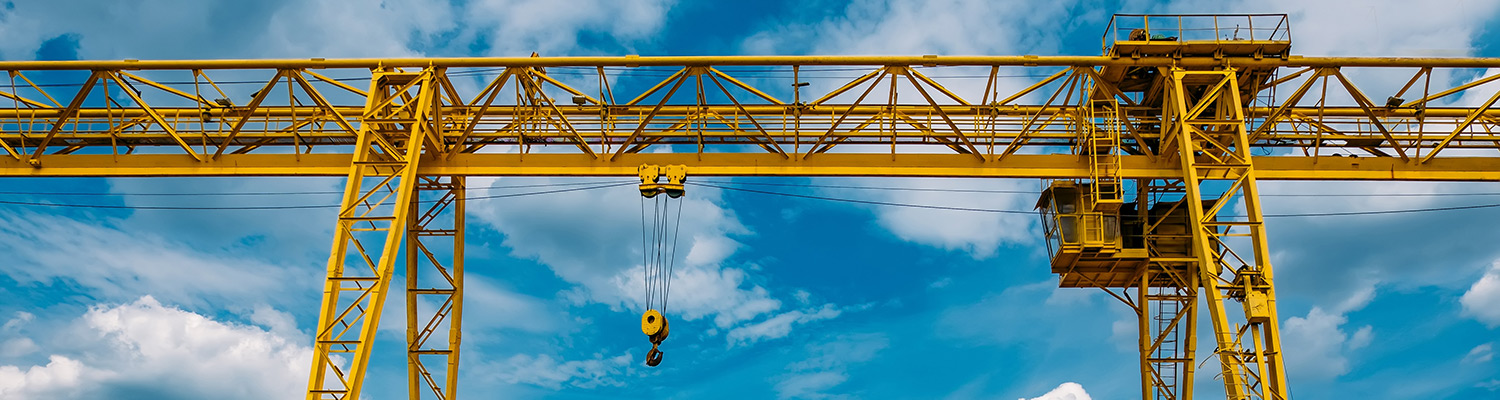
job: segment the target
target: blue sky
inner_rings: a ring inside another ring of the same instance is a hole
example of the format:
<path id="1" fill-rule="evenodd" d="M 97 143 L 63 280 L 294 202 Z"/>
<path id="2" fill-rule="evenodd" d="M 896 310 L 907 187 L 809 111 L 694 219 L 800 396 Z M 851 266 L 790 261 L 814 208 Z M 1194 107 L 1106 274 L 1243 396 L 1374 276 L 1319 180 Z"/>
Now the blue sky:
<path id="1" fill-rule="evenodd" d="M 470 203 L 468 248 L 469 287 L 461 391 L 466 397 L 536 399 L 653 398 L 849 398 L 1043 399 L 1129 398 L 1139 393 L 1133 314 L 1098 290 L 1061 290 L 1049 274 L 1034 218 L 829 203 L 694 187 L 685 201 L 683 274 L 672 290 L 673 332 L 662 367 L 646 369 L 640 361 L 649 345 L 638 332 L 634 297 L 621 284 L 638 258 L 638 194 L 625 188 Z M 1489 2 L 1327 1 L 804 1 L 577 0 L 563 7 L 544 0 L 230 1 L 57 2 L 9 1 L 0 10 L 0 57 L 4 60 L 432 56 L 799 54 L 1097 54 L 1099 36 L 1112 12 L 1284 12 L 1293 15 L 1294 53 L 1311 55 L 1500 56 L 1500 33 L 1490 31 L 1500 6 Z M 334 217 L 330 210 L 219 212 L 0 208 L 0 398 L 200 398 L 218 388 L 244 399 L 294 397 L 304 386 L 310 338 Z M 1308 219 L 1272 219 L 1269 224 L 1293 394 L 1300 398 L 1494 398 L 1500 395 L 1500 362 L 1493 357 L 1500 327 L 1500 251 L 1492 245 L 1500 210 Z M 340 178 L 7 179 L 0 182 L 4 192 L 109 192 L 86 200 L 98 204 L 231 206 L 261 204 L 333 204 L 336 195 L 164 197 L 141 192 L 300 192 L 340 190 Z M 1373 196 L 1382 193 L 1500 192 L 1494 184 L 1263 182 L 1267 214 L 1433 207 L 1493 202 L 1493 196 Z M 777 188 L 801 193 L 927 204 L 1025 210 L 1034 200 L 1027 195 Z M 366 388 L 368 399 L 397 399 L 405 394 L 402 315 L 388 311 Z M 776 183 L 1035 190 L 1036 181 L 909 179 L 784 179 Z M 501 192 L 505 186 L 567 179 L 472 179 L 471 188 Z M 1198 393 L 1214 398 L 1222 386 L 1201 373 Z M 1 199 L 67 202 L 78 198 L 6 194 Z M 1350 72 L 1367 89 L 1401 85 Z M 1372 194 L 1358 197 L 1278 197 L 1290 193 Z M 1451 76 L 1454 84 L 1487 70 Z"/>

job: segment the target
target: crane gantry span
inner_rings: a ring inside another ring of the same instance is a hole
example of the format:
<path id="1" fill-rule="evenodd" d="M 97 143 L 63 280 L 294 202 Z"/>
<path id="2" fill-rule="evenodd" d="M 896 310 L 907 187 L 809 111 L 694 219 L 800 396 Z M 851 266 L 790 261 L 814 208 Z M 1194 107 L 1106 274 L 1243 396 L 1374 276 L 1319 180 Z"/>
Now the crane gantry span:
<path id="1" fill-rule="evenodd" d="M 1214 349 L 1208 352 L 1229 399 L 1286 399 L 1289 391 L 1278 334 L 1274 282 L 1257 190 L 1258 180 L 1403 180 L 1500 181 L 1500 110 L 1491 109 L 1500 95 L 1493 74 L 1453 85 L 1478 69 L 1500 67 L 1495 58 L 1304 57 L 1294 55 L 1285 15 L 1121 15 L 1112 20 L 1100 56 L 838 56 L 592 57 L 0 62 L 10 81 L 0 83 L 0 176 L 347 176 L 325 283 L 307 399 L 357 399 L 396 264 L 405 264 L 410 397 L 455 398 L 463 301 L 464 178 L 468 176 L 635 176 L 642 166 L 682 165 L 693 176 L 895 176 L 1056 179 L 1043 205 L 1055 254 L 1052 267 L 1068 287 L 1100 287 L 1133 308 L 1138 317 L 1142 397 L 1187 400 L 1193 393 L 1200 298 L 1206 306 Z M 1137 242 L 1140 251 L 1110 244 L 1122 223 Z M 418 316 L 418 299 L 432 299 L 442 306 Z M 1057 224 L 1069 211 L 1090 222 Z M 1068 242 L 1069 229 L 1080 229 L 1087 243 Z M 396 262 L 404 237 L 406 261 Z M 1481 102 L 1457 100 L 1475 93 Z"/>

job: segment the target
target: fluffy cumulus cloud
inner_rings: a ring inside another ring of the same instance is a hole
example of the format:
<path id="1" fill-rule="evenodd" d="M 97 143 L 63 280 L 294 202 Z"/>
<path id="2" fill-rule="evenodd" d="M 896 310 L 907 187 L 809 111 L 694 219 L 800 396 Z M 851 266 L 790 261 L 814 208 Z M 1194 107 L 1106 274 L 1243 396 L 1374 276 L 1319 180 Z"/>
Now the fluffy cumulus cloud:
<path id="1" fill-rule="evenodd" d="M 208 317 L 165 305 L 148 296 L 126 304 L 93 307 L 64 332 L 52 332 L 55 337 L 42 340 L 74 340 L 75 354 L 51 354 L 43 365 L 0 365 L 0 398 L 16 399 L 87 398 L 187 398 L 220 397 L 239 399 L 292 398 L 301 395 L 301 387 L 286 383 L 304 381 L 312 350 L 303 344 L 305 337 L 281 335 L 256 326 L 217 321 Z"/>
<path id="2" fill-rule="evenodd" d="M 1365 325 L 1356 329 L 1351 333 L 1343 326 L 1348 320 L 1344 313 L 1327 311 L 1315 306 L 1306 316 L 1288 318 L 1281 326 L 1287 372 L 1306 380 L 1325 380 L 1342 375 L 1350 370 L 1350 360 L 1345 353 L 1362 348 L 1370 344 L 1373 338 L 1372 326 Z"/>
<path id="3" fill-rule="evenodd" d="M 1060 385 L 1056 388 L 1039 397 L 1032 398 L 1029 400 L 1090 400 L 1092 399 L 1082 386 L 1073 382 L 1067 382 Z"/>
<path id="4" fill-rule="evenodd" d="M 1472 317 L 1492 327 L 1500 326 L 1500 262 L 1493 263 L 1489 270 L 1464 293 L 1460 300 L 1465 315 Z"/>

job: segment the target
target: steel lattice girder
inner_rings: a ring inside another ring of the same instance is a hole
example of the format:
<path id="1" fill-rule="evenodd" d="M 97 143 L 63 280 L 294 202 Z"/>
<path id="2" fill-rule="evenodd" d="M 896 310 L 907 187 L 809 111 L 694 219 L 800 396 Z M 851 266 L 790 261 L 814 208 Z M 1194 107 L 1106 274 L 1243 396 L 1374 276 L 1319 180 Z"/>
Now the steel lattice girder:
<path id="1" fill-rule="evenodd" d="M 446 160 L 474 152 L 568 153 L 589 155 L 591 159 L 564 163 L 577 168 L 550 167 L 547 174 L 588 175 L 617 163 L 622 171 L 640 164 L 624 157 L 668 144 L 670 153 L 721 154 L 769 153 L 798 164 L 839 154 L 964 154 L 976 162 L 964 169 L 1003 169 L 1008 157 L 1025 154 L 1055 154 L 1075 140 L 1076 105 L 1057 96 L 1086 84 L 1099 84 L 1097 69 L 1125 66 L 1283 68 L 1289 75 L 1252 89 L 1298 89 L 1278 104 L 1246 103 L 1244 114 L 1259 158 L 1303 160 L 1291 164 L 1312 164 L 1313 155 L 1339 151 L 1369 159 L 1397 158 L 1428 163 L 1474 155 L 1477 149 L 1500 151 L 1500 134 L 1490 132 L 1500 120 L 1500 109 L 1437 104 L 1469 91 L 1496 92 L 1488 79 L 1441 90 L 1423 90 L 1420 99 L 1377 105 L 1347 76 L 1356 69 L 1416 68 L 1408 86 L 1439 68 L 1500 67 L 1500 59 L 1286 57 L 1280 58 L 934 57 L 643 57 L 303 60 L 0 62 L 11 82 L 0 88 L 0 143 L 0 175 L 70 176 L 85 175 L 151 175 L 136 169 L 145 164 L 190 164 L 146 157 L 172 153 L 186 155 L 201 168 L 171 168 L 160 175 L 324 175 L 279 158 L 287 152 L 309 156 L 352 154 L 356 133 L 364 123 L 365 91 L 346 83 L 369 79 L 369 67 L 430 66 L 445 88 L 437 115 Z M 862 74 L 801 98 L 817 100 L 795 103 L 771 94 L 785 92 L 781 81 L 733 69 L 754 67 L 781 73 L 837 65 Z M 1161 138 L 1159 105 L 1122 105 L 1128 129 L 1122 145 L 1149 156 Z M 1319 163 L 1319 174 L 1281 176 L 1269 171 L 1263 179 L 1393 179 L 1367 175 L 1374 164 L 1396 172 L 1408 168 L 1384 162 Z M 91 71 L 83 81 L 35 83 L 26 73 L 47 70 Z M 1484 176 L 1457 177 L 1447 174 L 1410 174 L 1395 179 L 1490 179 Z M 256 89 L 243 106 L 230 100 L 244 93 L 224 89 L 233 83 Z M 942 68 L 968 68 L 972 76 L 941 76 Z M 597 72 L 598 84 L 571 84 L 582 70 L 584 77 Z M 1053 74 L 1044 79 L 1005 75 L 1002 71 Z M 628 78 L 638 67 L 668 76 Z M 1307 90 L 1317 82 L 1331 81 L 1334 90 Z M 883 85 L 891 89 L 889 95 L 861 96 Z M 1019 90 L 1001 90 L 1006 81 L 1031 85 Z M 983 171 L 956 175 L 944 170 L 941 176 L 983 176 Z M 1482 175 L 1496 162 L 1482 162 L 1476 170 Z M 475 88 L 452 84 L 456 80 L 471 80 Z M 843 172 L 804 170 L 808 176 Z M 458 169 L 457 175 L 492 174 Z M 279 165 L 284 170 L 270 171 L 259 165 Z M 241 155 L 273 155 L 263 161 Z M 905 169 L 892 175 L 924 175 Z M 942 166 L 962 163 L 932 159 Z"/>

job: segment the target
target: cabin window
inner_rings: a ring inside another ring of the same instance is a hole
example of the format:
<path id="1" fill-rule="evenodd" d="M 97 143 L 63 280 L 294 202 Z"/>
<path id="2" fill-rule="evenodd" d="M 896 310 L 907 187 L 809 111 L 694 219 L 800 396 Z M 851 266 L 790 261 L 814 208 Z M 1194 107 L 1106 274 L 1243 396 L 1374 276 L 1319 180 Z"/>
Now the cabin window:
<path id="1" fill-rule="evenodd" d="M 1063 190 L 1059 189 L 1054 197 L 1057 205 L 1057 213 L 1062 214 L 1072 214 L 1077 213 L 1077 204 L 1079 197 L 1074 190 Z"/>
<path id="2" fill-rule="evenodd" d="M 1078 243 L 1077 232 L 1078 218 L 1074 215 L 1059 215 L 1059 230 L 1063 243 L 1070 244 L 1074 244 Z"/>

